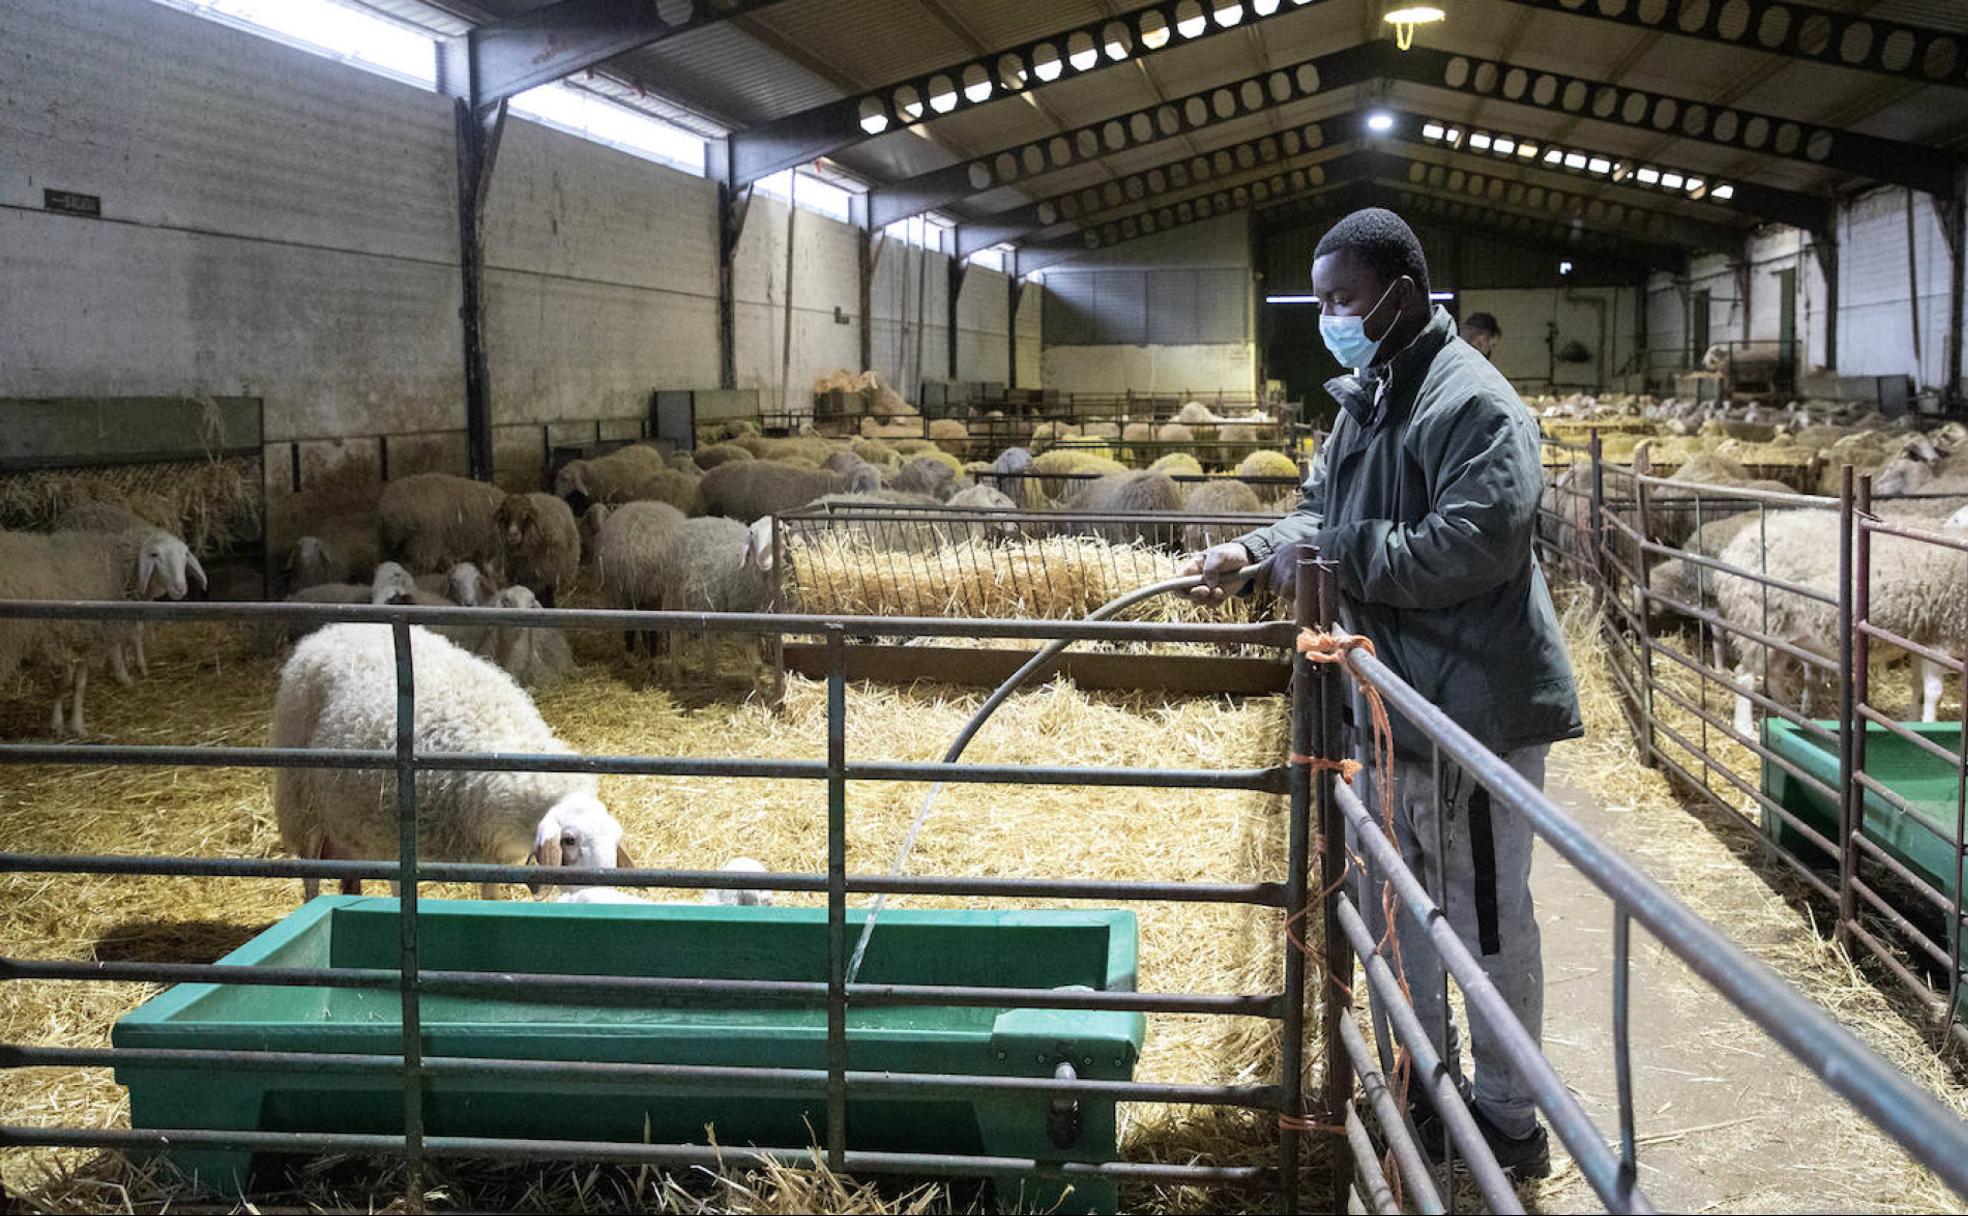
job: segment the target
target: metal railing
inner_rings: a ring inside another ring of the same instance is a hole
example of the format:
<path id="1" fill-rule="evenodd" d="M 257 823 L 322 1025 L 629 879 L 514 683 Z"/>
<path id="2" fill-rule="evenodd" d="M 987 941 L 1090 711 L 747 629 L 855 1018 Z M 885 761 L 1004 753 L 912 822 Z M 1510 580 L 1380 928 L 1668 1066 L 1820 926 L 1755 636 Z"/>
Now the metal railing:
<path id="1" fill-rule="evenodd" d="M 1603 448 L 1597 435 L 1552 461 L 1538 530 L 1545 563 L 1592 589 L 1610 676 L 1645 763 L 1662 768 L 1682 788 L 1742 825 L 1760 854 L 1830 906 L 1837 940 L 1878 965 L 1942 1029 L 1964 1044 L 1961 865 L 1968 848 L 1961 811 L 1968 788 L 1968 756 L 1914 730 L 1876 698 L 1872 672 L 1882 647 L 1961 680 L 1965 629 L 1920 639 L 1876 617 L 1873 589 L 1882 576 L 1873 554 L 1877 537 L 1903 547 L 1892 564 L 1900 572 L 1928 565 L 1961 569 L 1968 587 L 1968 538 L 1938 531 L 1940 512 L 1962 499 L 1918 494 L 1875 500 L 1868 481 L 1847 469 L 1837 498 L 1676 482 L 1598 459 Z M 1867 767 L 1868 738 L 1896 738 L 1953 783 L 1945 805 L 1920 805 Z M 1805 582 L 1772 571 L 1770 529 L 1780 514 L 1821 512 L 1824 550 Z M 1915 867 L 1892 840 L 1927 839 L 1950 860 L 1938 869 Z M 1835 758 L 1835 763 L 1809 768 L 1774 736 L 1780 731 Z M 1777 787 L 1837 810 L 1813 823 Z M 1755 543 L 1721 544 L 1732 533 Z"/>
<path id="2" fill-rule="evenodd" d="M 1631 1050 L 1631 925 L 1638 925 L 1871 1122 L 1956 1190 L 1968 1196 L 1968 1125 L 1591 832 L 1366 650 L 1342 648 L 1311 677 L 1315 712 L 1294 718 L 1295 726 L 1317 723 L 1316 732 L 1293 737 L 1301 756 L 1336 757 L 1345 753 L 1340 708 L 1350 688 L 1376 692 L 1388 712 L 1427 740 L 1431 754 L 1414 762 L 1439 778 L 1452 764 L 1490 793 L 1493 807 L 1508 808 L 1610 900 L 1612 917 L 1612 1032 L 1618 1127 L 1610 1139 L 1596 1126 L 1450 922 L 1437 864 L 1433 886 L 1422 879 L 1357 793 L 1323 762 L 1313 780 L 1323 861 L 1326 1064 L 1323 1102 L 1335 1133 L 1344 1136 L 1352 1171 L 1335 1210 L 1401 1211 L 1400 1195 L 1419 1212 L 1444 1212 L 1455 1197 L 1447 1181 L 1459 1156 L 1491 1211 L 1525 1210 L 1459 1089 L 1460 1066 L 1436 1045 L 1454 1042 L 1447 1024 L 1451 981 L 1472 1015 L 1483 1017 L 1544 1118 L 1608 1211 L 1655 1211 L 1639 1183 Z M 1424 963 L 1392 953 L 1361 911 L 1362 901 L 1410 919 L 1433 957 Z M 1297 617 L 1330 622 L 1336 600 L 1331 572 L 1302 564 Z M 1404 986 L 1440 969 L 1442 1023 L 1424 1027 Z M 1425 1146 L 1414 1120 L 1422 1108 L 1436 1112 L 1444 1141 Z M 1364 991 L 1376 1042 L 1370 1045 L 1356 1018 L 1355 996 Z M 1407 1075 L 1423 1101 L 1404 1109 L 1399 1076 Z M 1338 979 L 1353 976 L 1356 958 L 1365 971 L 1365 988 Z M 1442 781 L 1436 779 L 1434 822 L 1442 824 Z M 1357 897 L 1336 874 L 1352 876 L 1363 899 Z M 1431 1155 L 1444 1161 L 1440 1175 L 1428 1164 Z"/>
<path id="3" fill-rule="evenodd" d="M 1103 623 L 834 616 L 195 603 L 0 602 L 0 617 L 129 621 L 366 622 L 389 627 L 394 641 L 396 746 L 370 749 L 0 743 L 0 765 L 339 767 L 395 773 L 398 854 L 394 862 L 0 853 L 0 873 L 402 880 L 396 968 L 277 967 L 0 957 L 0 980 L 15 982 L 197 983 L 395 989 L 401 993 L 401 1052 L 361 1055 L 0 1045 L 0 1070 L 36 1067 L 112 1068 L 124 1064 L 283 1065 L 400 1077 L 403 1094 L 402 1135 L 163 1128 L 0 1126 L 0 1149 L 34 1146 L 147 1150 L 221 1148 L 306 1153 L 403 1154 L 412 1207 L 421 1201 L 423 1161 L 430 1158 L 560 1159 L 713 1168 L 765 1163 L 812 1164 L 813 1146 L 744 1147 L 438 1135 L 428 1132 L 426 1078 L 564 1073 L 658 1087 L 766 1082 L 825 1100 L 820 1157 L 831 1170 L 936 1176 L 1006 1174 L 1068 1180 L 1192 1185 L 1275 1184 L 1282 1211 L 1297 1210 L 1301 1119 L 1305 957 L 1288 950 L 1280 990 L 1249 993 L 1100 991 L 848 982 L 848 896 L 908 892 L 943 896 L 1232 903 L 1274 909 L 1293 924 L 1307 912 L 1310 825 L 1308 772 L 1283 762 L 1251 770 L 900 762 L 849 757 L 845 658 L 853 635 L 1203 643 L 1288 649 L 1294 626 L 1280 620 L 1241 624 Z M 802 981 L 540 974 L 427 969 L 419 962 L 419 885 L 432 882 L 519 883 L 540 877 L 531 867 L 423 861 L 418 855 L 418 773 L 441 770 L 745 777 L 824 782 L 827 792 L 827 861 L 825 874 L 760 874 L 666 869 L 556 869 L 556 884 L 824 892 L 828 900 L 825 980 Z M 820 636 L 829 654 L 826 760 L 422 752 L 415 744 L 414 626 L 489 623 L 541 627 Z M 846 867 L 849 781 L 1070 785 L 1241 790 L 1288 796 L 1291 820 L 1286 873 L 1255 882 L 1060 880 L 849 874 Z M 923 1005 L 1135 1011 L 1269 1019 L 1277 1027 L 1280 1070 L 1263 1083 L 1192 1084 L 848 1070 L 847 1009 Z M 489 994 L 555 1003 L 603 995 L 618 1003 L 708 997 L 735 1007 L 794 1005 L 826 1011 L 826 1068 L 814 1069 L 427 1057 L 422 1054 L 420 999 L 435 994 Z M 1281 1119 L 1276 1166 L 1073 1160 L 850 1149 L 848 1095 L 928 1094 L 951 1099 L 1009 1093 L 1081 1100 L 1172 1103 L 1268 1110 Z M 1291 712 L 1306 712 L 1302 691 Z"/>

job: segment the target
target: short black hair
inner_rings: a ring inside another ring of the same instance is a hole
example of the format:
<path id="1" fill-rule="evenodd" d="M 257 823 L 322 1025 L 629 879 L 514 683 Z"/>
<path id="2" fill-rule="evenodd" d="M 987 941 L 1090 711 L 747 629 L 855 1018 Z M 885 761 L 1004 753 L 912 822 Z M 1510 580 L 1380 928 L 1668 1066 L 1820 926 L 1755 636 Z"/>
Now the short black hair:
<path id="1" fill-rule="evenodd" d="M 1500 326 L 1495 317 L 1487 312 L 1479 311 L 1472 313 L 1461 322 L 1462 327 L 1488 334 L 1493 337 L 1501 337 Z"/>
<path id="2" fill-rule="evenodd" d="M 1428 270 L 1421 244 L 1410 226 L 1391 210 L 1376 207 L 1357 210 L 1344 217 L 1323 235 L 1315 249 L 1314 260 L 1333 252 L 1346 251 L 1358 258 L 1387 285 L 1404 275 L 1411 277 L 1424 294 L 1429 290 Z"/>

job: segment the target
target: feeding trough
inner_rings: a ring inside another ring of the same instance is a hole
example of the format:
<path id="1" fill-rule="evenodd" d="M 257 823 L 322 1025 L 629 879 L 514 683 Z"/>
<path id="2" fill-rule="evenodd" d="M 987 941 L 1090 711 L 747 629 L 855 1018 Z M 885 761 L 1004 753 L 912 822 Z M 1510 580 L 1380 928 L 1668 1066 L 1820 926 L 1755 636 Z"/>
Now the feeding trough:
<path id="1" fill-rule="evenodd" d="M 828 971 L 825 909 L 426 900 L 419 905 L 420 955 L 423 970 L 823 982 Z M 511 996 L 423 994 L 421 1012 L 425 1056 L 824 1069 L 828 1013 L 820 1002 L 779 1000 L 742 1006 L 730 995 L 558 999 L 537 989 Z M 704 1144 L 708 1125 L 722 1146 L 805 1147 L 826 1123 L 825 1087 L 776 1080 L 733 1084 L 532 1072 L 520 1077 L 435 1070 L 424 1080 L 427 1135 Z M 1016 911 L 888 910 L 880 919 L 859 982 L 1130 991 L 1135 986 L 1137 935 L 1134 913 L 1114 910 Z M 855 1070 L 1053 1078 L 1064 1063 L 1083 1079 L 1130 1080 L 1146 1026 L 1141 1013 L 953 1006 L 848 1007 L 847 1068 Z M 403 1098 L 398 1077 L 246 1063 L 230 1066 L 147 1064 L 118 1067 L 136 1128 L 395 1134 L 403 1130 Z M 116 1023 L 116 1047 L 391 1055 L 401 1052 L 401 998 L 397 989 L 178 984 Z M 856 1150 L 957 1153 L 1063 1162 L 1113 1159 L 1117 1142 L 1114 1103 L 1019 1091 L 978 1097 L 853 1090 L 847 1100 L 847 1146 Z M 395 968 L 400 940 L 395 899 L 324 896 L 304 906 L 221 960 L 237 967 Z M 254 1162 L 245 1151 L 174 1151 L 171 1160 L 210 1189 L 239 1194 Z M 1006 1179 L 1019 1203 L 1049 1205 L 1063 1193 L 1063 1184 Z M 1112 1186 L 1079 1182 L 1067 1202 L 1075 1210 L 1112 1209 Z M 858 932 L 863 912 L 848 911 L 849 934 Z"/>

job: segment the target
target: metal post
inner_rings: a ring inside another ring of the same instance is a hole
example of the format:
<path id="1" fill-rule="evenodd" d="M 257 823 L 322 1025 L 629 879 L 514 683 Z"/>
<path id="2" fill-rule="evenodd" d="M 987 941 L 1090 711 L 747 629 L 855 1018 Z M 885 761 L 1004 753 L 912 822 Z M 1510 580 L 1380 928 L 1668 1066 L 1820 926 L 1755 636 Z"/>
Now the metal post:
<path id="1" fill-rule="evenodd" d="M 1840 947 L 1851 949 L 1851 929 L 1857 922 L 1857 895 L 1858 839 L 1862 830 L 1864 792 L 1856 780 L 1865 763 L 1865 726 L 1856 709 L 1867 700 L 1865 665 L 1869 660 L 1869 640 L 1859 628 L 1869 617 L 1870 532 L 1856 526 L 1855 512 L 1870 508 L 1870 479 L 1855 484 L 1854 469 L 1848 464 L 1841 469 L 1839 542 L 1840 692 L 1840 803 L 1838 913 L 1835 929 Z"/>
<path id="2" fill-rule="evenodd" d="M 1290 945 L 1288 936 L 1285 960 L 1283 1023 L 1281 1029 L 1281 1108 L 1279 1206 L 1288 1215 L 1298 1209 L 1298 1175 L 1304 1106 L 1303 1083 L 1303 1029 L 1305 1010 L 1306 951 Z M 1303 926 L 1307 907 L 1307 871 L 1310 860 L 1311 769 L 1308 763 L 1293 763 L 1289 775 L 1288 869 L 1285 881 L 1285 924 Z M 1297 757 L 1313 756 L 1314 667 L 1303 656 L 1294 654 L 1291 688 L 1291 751 Z M 1300 628 L 1317 627 L 1315 578 L 1319 567 L 1313 557 L 1299 557 L 1295 585 L 1295 620 Z M 1328 1078 L 1324 1122 L 1335 1125 L 1352 1095 L 1350 1082 L 1335 1103 L 1331 1078 L 1335 1062 L 1345 1057 L 1337 1037 L 1328 1037 L 1326 1044 Z"/>
<path id="3" fill-rule="evenodd" d="M 1639 709 L 1642 724 L 1641 761 L 1651 767 L 1657 760 L 1654 724 L 1654 659 L 1651 641 L 1648 556 L 1643 542 L 1649 537 L 1648 488 L 1643 479 L 1650 467 L 1643 449 L 1632 465 L 1637 529 L 1643 543 L 1636 547 L 1637 607 L 1636 619 L 1640 635 L 1642 697 Z"/>
<path id="4" fill-rule="evenodd" d="M 1590 540 L 1584 572 L 1593 585 L 1595 607 L 1602 605 L 1608 566 L 1604 550 L 1607 536 L 1604 517 L 1603 443 L 1598 428 L 1590 430 L 1589 457 L 1591 464 L 1591 477 L 1589 511 Z"/>
<path id="5" fill-rule="evenodd" d="M 827 1145 L 829 1169 L 838 1172 L 845 1170 L 846 1134 L 846 1108 L 845 1077 L 847 1065 L 846 1002 L 847 935 L 846 930 L 846 746 L 845 709 L 846 658 L 844 626 L 830 623 L 823 634 L 828 655 L 828 892 Z"/>
<path id="6" fill-rule="evenodd" d="M 1354 1081 L 1350 1060 L 1344 1049 L 1341 1024 L 1353 1019 L 1352 985 L 1355 961 L 1338 913 L 1347 861 L 1345 821 L 1334 792 L 1336 772 L 1325 768 L 1308 785 L 1315 798 L 1324 954 L 1324 985 L 1321 995 L 1326 1056 L 1322 1106 L 1327 1119 L 1336 1119 L 1353 1097 Z M 1295 734 L 1294 746 L 1308 754 L 1330 759 L 1343 758 L 1342 708 L 1343 682 L 1337 664 L 1315 665 L 1300 657 L 1294 698 L 1307 697 L 1316 716 L 1316 748 L 1306 748 L 1313 725 L 1308 714 L 1300 713 L 1307 733 Z M 1335 617 L 1338 585 L 1330 563 L 1302 564 L 1298 578 L 1297 619 L 1328 630 Z"/>
<path id="7" fill-rule="evenodd" d="M 462 98 L 455 103 L 459 240 L 462 296 L 459 316 L 462 326 L 468 475 L 479 480 L 491 479 L 493 469 L 492 420 L 485 328 L 483 221 L 486 197 L 507 110 L 503 100 L 487 111 Z"/>
<path id="8" fill-rule="evenodd" d="M 418 840 L 415 747 L 415 688 L 413 659 L 408 622 L 398 620 L 392 624 L 398 694 L 395 738 L 399 859 L 400 982 L 403 1061 L 404 1130 L 406 1161 L 406 1206 L 412 1212 L 423 1211 L 423 1077 L 419 980 L 418 882 L 417 877 Z"/>
<path id="9" fill-rule="evenodd" d="M 1637 1185 L 1637 1142 L 1635 1128 L 1633 1081 L 1630 1055 L 1630 917 L 1625 907 L 1616 906 L 1614 915 L 1613 1044 L 1620 1136 L 1620 1188 L 1629 1192 Z"/>
<path id="10" fill-rule="evenodd" d="M 875 266 L 873 233 L 864 225 L 857 233 L 859 332 L 859 365 L 862 372 L 872 369 L 872 286 Z"/>

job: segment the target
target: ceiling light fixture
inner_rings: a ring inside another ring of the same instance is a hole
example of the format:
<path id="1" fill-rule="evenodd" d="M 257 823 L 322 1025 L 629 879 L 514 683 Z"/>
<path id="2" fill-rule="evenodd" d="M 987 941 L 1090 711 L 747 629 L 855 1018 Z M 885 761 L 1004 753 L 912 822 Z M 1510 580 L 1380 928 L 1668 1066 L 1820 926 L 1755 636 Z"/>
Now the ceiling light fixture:
<path id="1" fill-rule="evenodd" d="M 1394 27 L 1398 48 L 1404 51 L 1412 47 L 1416 26 L 1441 22 L 1446 18 L 1445 10 L 1438 5 L 1422 3 L 1401 3 L 1383 13 L 1383 21 Z"/>
<path id="2" fill-rule="evenodd" d="M 1384 133 L 1391 130 L 1395 125 L 1395 117 L 1390 113 L 1384 110 L 1370 113 L 1365 121 L 1369 130 L 1378 133 Z"/>

